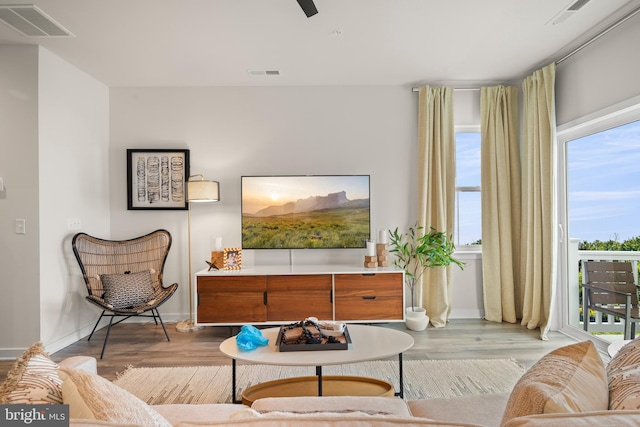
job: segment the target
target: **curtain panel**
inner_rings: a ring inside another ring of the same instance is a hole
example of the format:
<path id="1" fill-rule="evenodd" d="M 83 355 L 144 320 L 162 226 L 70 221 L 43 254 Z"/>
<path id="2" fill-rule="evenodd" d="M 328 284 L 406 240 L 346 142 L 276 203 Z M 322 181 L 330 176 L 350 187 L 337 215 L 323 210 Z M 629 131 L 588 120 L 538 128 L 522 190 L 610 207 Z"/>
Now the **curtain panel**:
<path id="1" fill-rule="evenodd" d="M 455 135 L 453 115 L 453 88 L 424 86 L 419 89 L 418 124 L 418 165 L 418 224 L 428 230 L 432 227 L 449 235 L 454 233 L 455 185 Z M 423 304 L 434 328 L 445 326 L 451 311 L 452 295 L 452 285 L 450 268 L 435 268 L 426 270 L 419 287 Z"/>
<path id="2" fill-rule="evenodd" d="M 523 135 L 522 148 L 523 154 L 522 169 L 523 193 L 522 214 L 521 279 L 524 286 L 522 324 L 531 330 L 540 327 L 541 339 L 547 339 L 555 283 L 556 255 L 554 212 L 554 197 L 555 131 L 555 62 L 529 75 L 523 82 Z"/>
<path id="3" fill-rule="evenodd" d="M 489 321 L 514 323 L 522 317 L 521 302 L 522 292 L 519 285 L 521 194 L 518 101 L 518 87 L 495 86 L 481 88 L 481 136 L 482 260 L 483 290 L 485 317 Z"/>

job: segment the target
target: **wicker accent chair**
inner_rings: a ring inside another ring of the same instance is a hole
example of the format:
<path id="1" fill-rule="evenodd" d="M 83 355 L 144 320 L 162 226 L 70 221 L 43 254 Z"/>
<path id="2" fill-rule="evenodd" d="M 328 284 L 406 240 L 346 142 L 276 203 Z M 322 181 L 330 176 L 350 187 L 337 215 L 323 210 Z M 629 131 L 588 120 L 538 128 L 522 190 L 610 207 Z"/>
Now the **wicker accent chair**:
<path id="1" fill-rule="evenodd" d="M 103 317 L 110 318 L 100 357 L 103 358 L 111 327 L 133 316 L 152 317 L 157 325 L 159 320 L 168 341 L 171 341 L 159 313 L 158 308 L 174 294 L 178 287 L 177 282 L 165 288 L 162 282 L 164 266 L 172 241 L 169 231 L 160 229 L 143 236 L 127 240 L 114 241 L 97 238 L 84 233 L 77 233 L 72 240 L 72 248 L 81 270 L 88 293 L 87 300 L 100 308 L 102 312 L 88 339 L 89 341 Z M 123 318 L 114 322 L 115 317 Z"/>
<path id="2" fill-rule="evenodd" d="M 592 261 L 583 261 L 583 329 L 588 332 L 589 320 L 589 309 L 605 313 L 609 316 L 618 317 L 624 321 L 624 340 L 635 338 L 635 326 L 640 320 L 640 312 L 638 296 L 638 287 L 635 282 L 631 262 Z"/>

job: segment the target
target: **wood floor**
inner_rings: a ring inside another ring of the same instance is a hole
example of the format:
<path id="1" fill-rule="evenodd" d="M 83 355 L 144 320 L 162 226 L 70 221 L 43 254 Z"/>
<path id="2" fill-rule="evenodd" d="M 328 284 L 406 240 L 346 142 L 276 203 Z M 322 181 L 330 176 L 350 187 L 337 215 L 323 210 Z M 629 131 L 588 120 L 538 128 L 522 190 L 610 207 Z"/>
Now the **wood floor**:
<path id="1" fill-rule="evenodd" d="M 418 359 L 472 359 L 513 358 L 528 368 L 545 354 L 559 347 L 576 342 L 571 338 L 557 332 L 550 332 L 548 341 L 539 340 L 539 330 L 530 330 L 518 324 L 497 323 L 480 320 L 452 320 L 445 328 L 430 328 L 422 332 L 411 332 L 401 323 L 378 325 L 405 331 L 411 334 L 415 341 L 415 346 L 404 354 L 405 360 Z M 166 324 L 171 341 L 167 342 L 161 327 L 153 323 L 143 324 L 129 324 L 116 325 L 112 330 L 103 360 L 98 360 L 98 373 L 111 381 L 129 365 L 136 367 L 200 366 L 231 364 L 230 360 L 218 350 L 219 343 L 230 336 L 231 327 L 206 327 L 200 331 L 188 333 L 177 332 L 174 324 Z M 55 362 L 70 356 L 81 355 L 99 357 L 106 330 L 96 331 L 91 341 L 83 339 L 51 355 Z M 14 361 L 0 361 L 0 381 L 4 380 Z M 234 327 L 233 334 L 239 333 L 239 329 Z"/>

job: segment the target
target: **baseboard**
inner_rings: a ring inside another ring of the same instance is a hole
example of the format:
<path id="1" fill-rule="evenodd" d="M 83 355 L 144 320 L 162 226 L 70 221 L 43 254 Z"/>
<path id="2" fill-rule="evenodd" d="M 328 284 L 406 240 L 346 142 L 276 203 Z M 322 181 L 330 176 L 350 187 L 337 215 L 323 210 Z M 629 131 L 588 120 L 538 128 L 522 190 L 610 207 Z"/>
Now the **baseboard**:
<path id="1" fill-rule="evenodd" d="M 22 354 L 27 349 L 25 348 L 6 348 L 4 349 L 0 349 L 0 360 L 14 360 Z"/>
<path id="2" fill-rule="evenodd" d="M 453 308 L 449 317 L 449 319 L 484 319 L 484 310 L 476 309 L 457 309 Z"/>
<path id="3" fill-rule="evenodd" d="M 48 342 L 43 342 L 46 353 L 52 354 L 80 340 L 89 336 L 95 323 L 92 323 L 84 327 L 67 335 Z M 0 360 L 14 360 L 22 354 L 28 348 L 0 348 Z M 172 324 L 188 318 L 188 314 L 169 313 L 171 314 L 162 314 L 162 319 L 165 324 Z M 127 323 L 146 323 L 153 322 L 153 319 L 142 317 L 133 317 L 124 321 Z M 100 330 L 108 325 L 108 319 L 103 319 L 96 330 Z"/>

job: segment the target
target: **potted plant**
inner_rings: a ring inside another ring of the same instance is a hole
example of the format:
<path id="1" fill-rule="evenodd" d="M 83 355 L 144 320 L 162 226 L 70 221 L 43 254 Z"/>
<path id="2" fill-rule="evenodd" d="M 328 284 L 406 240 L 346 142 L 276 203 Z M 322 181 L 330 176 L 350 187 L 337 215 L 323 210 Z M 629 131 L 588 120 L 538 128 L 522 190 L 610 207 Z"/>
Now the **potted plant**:
<path id="1" fill-rule="evenodd" d="M 424 227 L 416 225 L 404 233 L 400 233 L 397 228 L 390 232 L 390 252 L 395 254 L 393 265 L 405 271 L 405 282 L 410 292 L 411 300 L 411 307 L 406 308 L 407 327 L 412 330 L 420 331 L 425 329 L 429 321 L 426 310 L 416 305 L 416 284 L 427 268 L 446 267 L 453 263 L 457 265 L 462 269 L 464 264 L 453 257 L 455 246 L 452 240 L 446 234 L 431 227 L 429 233 L 423 233 Z"/>

